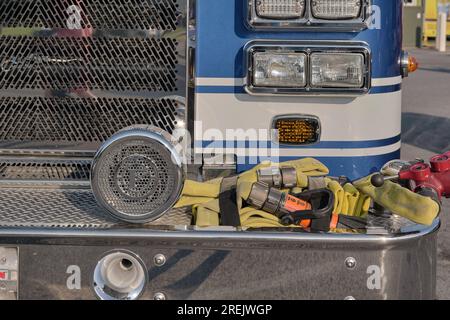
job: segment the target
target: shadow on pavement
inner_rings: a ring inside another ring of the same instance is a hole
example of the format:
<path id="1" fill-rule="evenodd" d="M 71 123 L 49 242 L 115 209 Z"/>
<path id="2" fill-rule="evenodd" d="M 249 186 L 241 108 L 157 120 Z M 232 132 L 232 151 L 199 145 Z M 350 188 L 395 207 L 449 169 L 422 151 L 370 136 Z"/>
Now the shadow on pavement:
<path id="1" fill-rule="evenodd" d="M 436 153 L 440 154 L 450 150 L 450 120 L 449 118 L 413 113 L 403 113 L 402 128 L 402 142 L 411 145 Z"/>
<path id="2" fill-rule="evenodd" d="M 449 73 L 450 75 L 450 69 L 442 68 L 436 68 L 424 67 L 420 67 L 420 70 L 425 71 L 435 72 L 444 73 Z"/>

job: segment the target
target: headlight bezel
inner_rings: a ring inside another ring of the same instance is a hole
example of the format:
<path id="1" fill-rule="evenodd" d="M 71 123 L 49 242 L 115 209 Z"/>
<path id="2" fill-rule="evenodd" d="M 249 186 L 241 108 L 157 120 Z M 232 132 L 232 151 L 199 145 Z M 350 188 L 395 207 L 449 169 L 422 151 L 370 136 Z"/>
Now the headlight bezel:
<path id="1" fill-rule="evenodd" d="M 296 41 L 256 40 L 248 43 L 244 48 L 245 54 L 245 68 L 247 70 L 244 83 L 246 92 L 251 95 L 333 95 L 360 96 L 368 93 L 371 88 L 371 52 L 367 43 L 361 42 L 356 42 L 334 41 L 330 42 L 314 41 Z M 253 64 L 253 57 L 256 52 L 273 52 L 274 54 L 282 52 L 284 53 L 295 52 L 306 54 L 306 62 L 305 66 L 306 80 L 306 86 L 302 87 L 266 87 L 254 85 L 253 76 L 254 67 Z M 314 87 L 312 84 L 311 53 L 327 53 L 331 54 L 342 53 L 354 53 L 363 55 L 365 68 L 363 76 L 363 85 L 361 88 L 341 87 Z"/>
<path id="2" fill-rule="evenodd" d="M 303 16 L 301 18 L 293 19 L 273 19 L 261 17 L 257 14 L 256 5 L 256 0 L 246 0 L 244 1 L 246 16 L 246 22 L 249 28 L 255 30 L 272 30 L 285 31 L 302 29 L 327 31 L 334 32 L 340 32 L 344 31 L 351 32 L 358 32 L 368 28 L 368 22 L 370 15 L 372 3 L 372 0 L 362 0 L 362 7 L 359 16 L 353 19 L 324 19 L 314 17 L 311 2 L 314 0 L 305 0 L 305 7 Z"/>

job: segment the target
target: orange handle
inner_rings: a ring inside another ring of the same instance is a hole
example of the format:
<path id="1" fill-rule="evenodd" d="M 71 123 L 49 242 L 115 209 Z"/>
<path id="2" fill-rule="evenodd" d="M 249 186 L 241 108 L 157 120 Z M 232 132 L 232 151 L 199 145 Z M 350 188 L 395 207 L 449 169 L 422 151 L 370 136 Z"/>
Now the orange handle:
<path id="1" fill-rule="evenodd" d="M 312 208 L 311 204 L 307 202 L 297 198 L 290 195 L 286 195 L 284 207 L 287 211 L 292 212 L 311 210 Z M 303 220 L 301 221 L 300 221 L 299 225 L 304 228 L 309 228 L 311 225 L 311 220 Z"/>

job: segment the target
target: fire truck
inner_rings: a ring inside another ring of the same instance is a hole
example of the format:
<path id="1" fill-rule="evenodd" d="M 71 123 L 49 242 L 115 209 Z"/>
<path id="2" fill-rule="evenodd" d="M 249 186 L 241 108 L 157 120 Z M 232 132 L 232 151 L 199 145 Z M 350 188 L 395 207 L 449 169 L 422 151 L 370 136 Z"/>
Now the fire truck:
<path id="1" fill-rule="evenodd" d="M 279 162 L 313 157 L 328 167 L 332 176 L 353 180 L 379 171 L 385 163 L 400 158 L 402 81 L 414 67 L 414 60 L 401 48 L 403 0 L 0 0 L 0 299 L 100 299 L 104 300 L 165 299 L 435 299 L 436 283 L 436 242 L 439 220 L 430 225 L 420 225 L 389 214 L 371 217 L 367 232 L 326 233 L 288 228 L 247 228 L 225 225 L 203 227 L 193 224 L 192 210 L 175 206 L 187 178 L 200 181 L 242 173 L 265 161 L 275 159 Z"/>

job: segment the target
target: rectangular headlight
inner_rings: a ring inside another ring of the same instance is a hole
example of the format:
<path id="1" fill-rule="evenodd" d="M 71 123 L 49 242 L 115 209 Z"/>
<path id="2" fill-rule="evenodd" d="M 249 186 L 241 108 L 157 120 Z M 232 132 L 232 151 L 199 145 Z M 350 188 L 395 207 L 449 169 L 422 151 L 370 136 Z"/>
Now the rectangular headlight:
<path id="1" fill-rule="evenodd" d="M 311 53 L 311 86 L 318 88 L 361 88 L 364 86 L 365 66 L 365 62 L 364 55 L 359 53 Z"/>
<path id="2" fill-rule="evenodd" d="M 305 8 L 305 0 L 254 0 L 255 4 L 256 12 L 259 17 L 269 19 L 282 19 L 286 20 L 291 19 L 299 19 L 304 16 Z"/>
<path id="3" fill-rule="evenodd" d="M 354 19 L 360 16 L 361 11 L 362 7 L 362 0 L 311 0 L 312 13 L 315 18 L 322 19 L 332 20 L 347 19 Z"/>
<path id="4" fill-rule="evenodd" d="M 306 75 L 305 71 L 306 55 L 303 53 L 298 53 L 294 52 L 290 53 L 262 52 L 255 52 L 253 55 L 253 85 L 256 87 L 279 87 L 300 88 L 306 86 Z"/>

